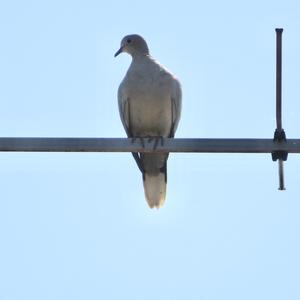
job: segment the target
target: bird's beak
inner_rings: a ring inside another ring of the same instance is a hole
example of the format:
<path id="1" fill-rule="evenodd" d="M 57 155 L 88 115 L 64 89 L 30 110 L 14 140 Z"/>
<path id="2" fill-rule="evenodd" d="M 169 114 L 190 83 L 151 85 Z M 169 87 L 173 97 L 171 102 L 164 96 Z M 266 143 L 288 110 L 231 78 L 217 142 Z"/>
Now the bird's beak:
<path id="1" fill-rule="evenodd" d="M 114 57 L 118 56 L 119 54 L 123 52 L 123 47 L 119 47 L 121 48 L 115 53 Z"/>

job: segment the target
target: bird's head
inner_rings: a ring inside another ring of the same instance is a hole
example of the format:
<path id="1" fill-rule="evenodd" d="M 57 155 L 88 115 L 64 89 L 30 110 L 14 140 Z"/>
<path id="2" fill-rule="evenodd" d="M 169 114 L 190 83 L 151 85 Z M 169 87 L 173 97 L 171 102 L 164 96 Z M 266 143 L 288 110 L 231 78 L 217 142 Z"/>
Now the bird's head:
<path id="1" fill-rule="evenodd" d="M 133 57 L 139 55 L 147 55 L 149 54 L 149 50 L 146 41 L 139 35 L 135 34 L 131 34 L 126 36 L 122 39 L 120 49 L 116 52 L 114 56 L 116 57 L 118 55 L 123 52 L 127 52 L 129 54 Z"/>

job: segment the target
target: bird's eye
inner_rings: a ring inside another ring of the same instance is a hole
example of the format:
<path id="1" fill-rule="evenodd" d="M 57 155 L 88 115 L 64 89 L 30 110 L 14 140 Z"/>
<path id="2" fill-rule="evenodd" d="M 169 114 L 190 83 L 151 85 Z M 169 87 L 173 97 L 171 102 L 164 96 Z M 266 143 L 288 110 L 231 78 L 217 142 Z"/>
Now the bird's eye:
<path id="1" fill-rule="evenodd" d="M 131 43 L 131 39 L 127 39 L 127 43 Z"/>

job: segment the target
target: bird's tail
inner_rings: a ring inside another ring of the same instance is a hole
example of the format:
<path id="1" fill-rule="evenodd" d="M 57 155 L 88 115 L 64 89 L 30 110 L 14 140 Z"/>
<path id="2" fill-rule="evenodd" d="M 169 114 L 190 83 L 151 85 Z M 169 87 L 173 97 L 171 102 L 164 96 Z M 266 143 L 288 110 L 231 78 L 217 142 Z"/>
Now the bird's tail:
<path id="1" fill-rule="evenodd" d="M 161 171 L 155 174 L 151 173 L 150 174 L 146 172 L 143 175 L 143 181 L 145 194 L 149 207 L 152 208 L 154 207 L 159 208 L 164 204 L 166 195 L 167 173 L 166 164 L 165 167 L 160 170 Z"/>

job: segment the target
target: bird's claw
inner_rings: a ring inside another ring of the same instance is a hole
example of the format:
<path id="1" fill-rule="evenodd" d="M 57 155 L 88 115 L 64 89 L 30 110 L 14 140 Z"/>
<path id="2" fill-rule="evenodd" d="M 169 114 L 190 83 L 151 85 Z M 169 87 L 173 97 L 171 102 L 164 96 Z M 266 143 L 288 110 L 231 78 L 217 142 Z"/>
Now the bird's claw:
<path id="1" fill-rule="evenodd" d="M 158 146 L 158 145 L 160 141 L 160 146 L 163 146 L 164 144 L 164 138 L 162 136 L 159 136 L 155 137 L 149 137 L 148 139 L 148 143 L 152 142 L 152 140 L 154 140 L 154 144 L 153 149 L 154 151 Z"/>
<path id="2" fill-rule="evenodd" d="M 137 139 L 140 143 L 143 149 L 144 147 L 145 149 L 145 145 L 144 138 L 142 137 L 133 137 L 131 140 L 132 145 L 133 144 L 133 142 L 134 144 Z"/>
<path id="3" fill-rule="evenodd" d="M 163 146 L 164 144 L 164 138 L 161 136 L 150 136 L 148 137 L 133 137 L 131 138 L 131 142 L 132 144 L 136 142 L 136 140 L 138 140 L 143 148 L 145 148 L 145 139 L 147 139 L 148 143 L 150 143 L 154 140 L 153 150 L 155 150 L 158 146 L 160 142 L 160 146 Z"/>

